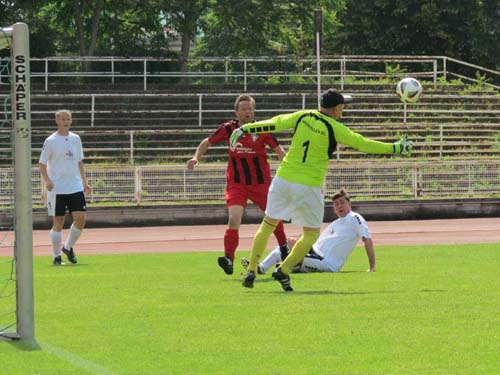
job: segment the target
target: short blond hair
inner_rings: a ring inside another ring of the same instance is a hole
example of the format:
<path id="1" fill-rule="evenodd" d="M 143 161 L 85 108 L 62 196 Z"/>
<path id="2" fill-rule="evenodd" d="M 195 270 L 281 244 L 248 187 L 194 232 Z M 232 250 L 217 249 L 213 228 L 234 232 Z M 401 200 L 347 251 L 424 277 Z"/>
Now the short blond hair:
<path id="1" fill-rule="evenodd" d="M 234 110 L 237 111 L 239 106 L 240 102 L 248 101 L 251 102 L 253 109 L 255 109 L 255 100 L 252 96 L 243 94 L 239 96 L 238 96 L 235 102 L 234 106 Z"/>
<path id="2" fill-rule="evenodd" d="M 68 114 L 72 119 L 72 114 L 70 110 L 64 109 L 62 109 L 55 112 L 55 118 L 58 119 L 63 113 Z"/>

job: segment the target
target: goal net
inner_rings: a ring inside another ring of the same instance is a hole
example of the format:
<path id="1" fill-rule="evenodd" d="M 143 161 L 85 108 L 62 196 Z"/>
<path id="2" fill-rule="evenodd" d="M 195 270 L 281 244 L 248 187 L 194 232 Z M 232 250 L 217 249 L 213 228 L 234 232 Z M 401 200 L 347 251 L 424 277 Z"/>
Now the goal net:
<path id="1" fill-rule="evenodd" d="M 32 186 L 30 96 L 29 41 L 28 26 L 22 23 L 17 23 L 10 27 L 0 28 L 0 103 L 2 110 L 0 121 L 0 151 L 3 160 L 10 160 L 10 168 L 3 168 L 0 177 L 0 303 L 0 338 L 34 341 L 33 257 L 32 234 Z"/>

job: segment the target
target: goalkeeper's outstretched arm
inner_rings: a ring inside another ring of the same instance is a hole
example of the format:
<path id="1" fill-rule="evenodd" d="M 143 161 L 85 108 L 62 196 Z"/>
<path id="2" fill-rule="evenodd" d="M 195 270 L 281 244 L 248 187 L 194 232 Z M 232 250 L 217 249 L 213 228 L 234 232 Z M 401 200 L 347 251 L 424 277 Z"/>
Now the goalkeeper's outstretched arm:
<path id="1" fill-rule="evenodd" d="M 230 140 L 230 147 L 234 148 L 239 139 L 245 134 L 251 134 L 272 133 L 282 131 L 294 127 L 296 124 L 296 120 L 300 115 L 299 111 L 291 114 L 279 115 L 267 120 L 260 121 L 246 124 L 239 128 L 235 129 L 231 135 Z"/>

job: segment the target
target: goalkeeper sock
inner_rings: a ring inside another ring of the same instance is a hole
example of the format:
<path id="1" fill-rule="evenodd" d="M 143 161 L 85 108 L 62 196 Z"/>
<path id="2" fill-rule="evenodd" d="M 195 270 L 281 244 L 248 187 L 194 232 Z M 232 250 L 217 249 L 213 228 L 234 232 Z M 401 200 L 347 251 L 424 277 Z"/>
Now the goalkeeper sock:
<path id="1" fill-rule="evenodd" d="M 237 247 L 239 243 L 239 231 L 236 229 L 226 229 L 224 236 L 224 251 L 226 256 L 230 258 L 233 263 L 234 261 L 234 255 L 236 251 Z"/>
<path id="2" fill-rule="evenodd" d="M 319 237 L 320 229 L 308 229 L 304 228 L 303 234 L 293 247 L 290 253 L 280 267 L 283 273 L 289 274 L 293 267 L 302 261 L 303 257 L 307 254 L 318 237 Z"/>
<path id="3" fill-rule="evenodd" d="M 252 245 L 252 251 L 251 256 L 250 263 L 247 270 L 257 273 L 257 266 L 263 253 L 267 247 L 268 241 L 271 233 L 275 230 L 276 226 L 268 222 L 264 219 L 261 224 L 254 237 Z"/>

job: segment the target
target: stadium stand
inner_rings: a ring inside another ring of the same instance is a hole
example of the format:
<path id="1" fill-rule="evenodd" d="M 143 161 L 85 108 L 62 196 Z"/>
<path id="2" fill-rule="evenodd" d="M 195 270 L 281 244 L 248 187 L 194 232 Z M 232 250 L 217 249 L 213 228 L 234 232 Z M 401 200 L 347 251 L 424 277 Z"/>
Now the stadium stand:
<path id="1" fill-rule="evenodd" d="M 202 200 L 221 200 L 224 184 L 224 171 L 227 154 L 226 146 L 212 146 L 196 173 L 185 174 L 185 164 L 202 138 L 206 137 L 217 125 L 233 116 L 232 108 L 236 96 L 244 91 L 240 83 L 219 83 L 160 85 L 149 84 L 147 91 L 127 83 L 103 85 L 101 76 L 97 78 L 86 77 L 85 82 L 68 85 L 32 85 L 32 146 L 34 196 L 43 193 L 36 166 L 43 140 L 55 129 L 53 114 L 56 109 L 65 108 L 72 110 L 74 128 L 81 136 L 85 146 L 87 168 L 94 190 L 91 201 L 132 201 L 137 202 L 158 201 L 171 202 Z M 342 121 L 353 130 L 373 139 L 391 141 L 406 132 L 415 143 L 413 158 L 409 161 L 392 159 L 380 164 L 380 156 L 368 156 L 341 145 L 329 172 L 336 179 L 328 178 L 327 190 L 332 191 L 341 186 L 346 187 L 357 197 L 382 197 L 403 198 L 464 196 L 489 197 L 498 195 L 500 148 L 500 96 L 497 89 L 486 86 L 444 82 L 428 75 L 422 76 L 416 74 L 424 85 L 424 93 L 418 103 L 407 106 L 406 114 L 394 91 L 397 79 L 363 79 L 331 85 L 353 95 L 355 101 L 347 106 Z M 279 114 L 317 106 L 316 84 L 274 84 L 250 83 L 244 88 L 257 99 L 256 119 L 264 119 Z M 10 188 L 9 168 L 11 164 L 9 129 L 0 129 L 0 184 L 4 190 Z M 292 133 L 278 133 L 279 141 L 287 147 Z M 362 177 L 361 181 L 353 180 L 352 176 Z M 0 92 L 1 101 L 6 93 Z"/>
<path id="2" fill-rule="evenodd" d="M 163 162 L 182 162 L 188 159 L 200 140 L 220 123 L 233 116 L 232 106 L 237 93 L 210 92 L 195 94 L 186 93 L 60 94 L 34 92 L 32 99 L 32 124 L 33 162 L 36 163 L 43 139 L 54 130 L 53 112 L 57 108 L 67 108 L 73 112 L 73 124 L 86 146 L 87 161 L 140 164 Z M 462 159 L 471 157 L 498 158 L 500 154 L 500 96 L 495 92 L 487 91 L 462 94 L 466 87 L 455 87 L 455 92 L 450 92 L 447 85 L 434 90 L 424 84 L 424 94 L 419 103 L 408 105 L 405 117 L 403 104 L 399 102 L 393 92 L 393 85 L 378 85 L 376 92 L 363 85 L 350 85 L 343 91 L 351 93 L 356 100 L 346 108 L 342 121 L 353 130 L 371 138 L 383 141 L 389 141 L 406 132 L 415 142 L 415 155 L 435 159 L 450 157 Z M 257 118 L 268 118 L 280 113 L 292 112 L 299 109 L 316 107 L 316 93 L 311 89 L 300 92 L 277 92 L 270 89 L 253 94 L 257 101 Z M 205 162 L 214 162 L 225 158 L 225 147 L 213 147 L 206 157 Z M 341 159 L 364 158 L 368 156 L 341 146 L 336 156 Z M 9 148 L 8 137 L 0 137 L 0 149 L 5 151 Z M 290 134 L 279 134 L 280 141 L 286 146 L 290 139 Z M 0 161 L 0 165 L 6 165 L 10 161 L 4 156 Z"/>

